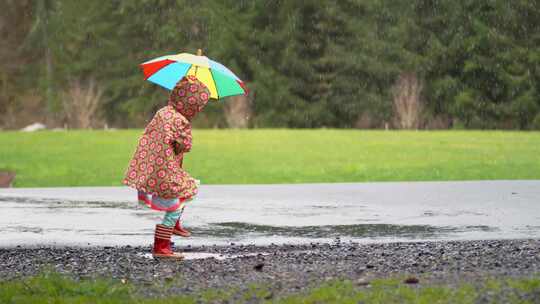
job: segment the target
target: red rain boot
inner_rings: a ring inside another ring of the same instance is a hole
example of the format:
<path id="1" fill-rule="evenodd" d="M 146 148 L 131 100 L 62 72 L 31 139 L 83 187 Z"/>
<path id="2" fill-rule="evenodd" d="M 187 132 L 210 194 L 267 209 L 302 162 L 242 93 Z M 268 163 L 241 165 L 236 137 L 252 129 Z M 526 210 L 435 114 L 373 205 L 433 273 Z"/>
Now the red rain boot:
<path id="1" fill-rule="evenodd" d="M 158 224 L 156 225 L 154 245 L 153 252 L 153 258 L 164 258 L 179 259 L 183 259 L 183 254 L 173 252 L 171 248 L 171 242 L 170 242 L 172 234 L 173 228 Z"/>
<path id="2" fill-rule="evenodd" d="M 180 220 L 181 219 L 177 220 L 176 224 L 173 230 L 173 234 L 176 235 L 183 237 L 189 237 L 191 236 L 191 232 L 183 228 L 181 224 Z"/>

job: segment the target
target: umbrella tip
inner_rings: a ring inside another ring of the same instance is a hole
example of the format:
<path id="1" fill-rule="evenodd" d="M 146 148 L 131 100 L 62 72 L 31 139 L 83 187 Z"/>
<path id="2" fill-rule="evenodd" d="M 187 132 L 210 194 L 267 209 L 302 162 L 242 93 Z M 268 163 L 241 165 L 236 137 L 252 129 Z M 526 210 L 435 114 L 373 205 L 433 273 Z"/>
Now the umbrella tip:
<path id="1" fill-rule="evenodd" d="M 202 49 L 198 49 L 197 52 L 197 56 L 202 56 L 203 54 Z"/>

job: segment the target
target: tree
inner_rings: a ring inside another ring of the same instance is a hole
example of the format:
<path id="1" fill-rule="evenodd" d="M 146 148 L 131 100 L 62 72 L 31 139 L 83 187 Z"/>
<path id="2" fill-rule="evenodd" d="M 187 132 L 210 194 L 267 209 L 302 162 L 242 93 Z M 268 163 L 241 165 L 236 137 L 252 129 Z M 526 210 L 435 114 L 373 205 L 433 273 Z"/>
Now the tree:
<path id="1" fill-rule="evenodd" d="M 36 0 L 33 4 L 33 9 L 34 21 L 32 26 L 24 43 L 23 48 L 37 58 L 38 70 L 43 74 L 41 86 L 44 90 L 46 103 L 49 116 L 54 116 L 59 110 L 59 103 L 56 97 L 53 60 L 52 47 L 53 46 L 52 39 L 56 34 L 57 29 L 54 26 L 51 21 L 54 17 L 57 1 L 53 0 Z"/>
<path id="2" fill-rule="evenodd" d="M 532 1 L 473 1 L 469 0 L 453 1 L 418 0 L 414 5 L 414 24 L 408 33 L 408 46 L 410 51 L 418 54 L 424 59 L 420 69 L 427 80 L 426 97 L 429 101 L 428 105 L 433 113 L 450 113 L 463 123 L 465 127 L 484 128 L 527 128 L 538 111 L 538 94 L 531 73 L 531 56 L 538 47 L 538 19 L 539 7 Z"/>
<path id="3" fill-rule="evenodd" d="M 74 89 L 70 84 L 79 84 L 83 89 L 93 82 L 103 90 L 99 109 L 109 124 L 121 127 L 141 127 L 166 100 L 168 92 L 144 80 L 137 65 L 160 55 L 204 49 L 204 53 L 229 67 L 246 82 L 250 90 L 249 105 L 253 110 L 252 125 L 256 127 L 380 127 L 395 119 L 392 90 L 399 87 L 400 79 L 415 79 L 423 90 L 418 92 L 425 110 L 417 118 L 422 121 L 439 117 L 450 118 L 459 126 L 470 128 L 534 128 L 540 120 L 540 9 L 537 1 L 471 0 L 446 1 L 438 0 L 392 1 L 388 0 L 298 1 L 263 1 L 231 0 L 204 2 L 189 0 L 75 1 L 65 0 L 7 0 L 2 3 L 0 26 L 1 35 L 0 114 L 12 108 L 22 113 L 20 96 L 38 90 L 50 118 L 56 124 L 61 124 L 66 114 L 59 97 Z M 198 123 L 205 126 L 226 126 L 223 107 L 217 102 L 208 107 Z"/>
<path id="4" fill-rule="evenodd" d="M 25 83 L 22 81 L 24 68 L 30 61 L 26 53 L 22 51 L 22 45 L 32 24 L 32 18 L 29 12 L 32 6 L 31 1 L 25 1 L 5 0 L 0 5 L 0 127 L 12 127 L 16 126 L 15 118 L 14 114 L 20 110 L 17 103 L 18 99 L 25 87 Z"/>

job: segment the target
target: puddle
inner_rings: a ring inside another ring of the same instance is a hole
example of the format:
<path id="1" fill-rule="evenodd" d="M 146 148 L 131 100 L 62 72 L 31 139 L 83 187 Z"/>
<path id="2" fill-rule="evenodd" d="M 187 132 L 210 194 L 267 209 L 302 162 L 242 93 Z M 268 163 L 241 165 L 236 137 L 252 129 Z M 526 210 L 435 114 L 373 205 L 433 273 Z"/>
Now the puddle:
<path id="1" fill-rule="evenodd" d="M 381 224 L 332 225 L 312 226 L 303 226 L 299 227 L 291 226 L 283 226 L 279 227 L 238 222 L 231 222 L 227 223 L 217 223 L 212 225 L 208 230 L 202 231 L 198 231 L 201 235 L 216 236 L 239 236 L 247 234 L 258 234 L 262 236 L 274 235 L 288 237 L 319 238 L 332 238 L 341 237 L 364 238 L 391 237 L 418 238 L 424 238 L 448 235 L 450 233 L 455 232 L 460 228 L 452 227 L 438 227 L 426 225 L 403 225 Z"/>
<path id="2" fill-rule="evenodd" d="M 0 232 L 18 232 L 22 233 L 26 232 L 40 234 L 38 233 L 43 233 L 43 229 L 39 227 L 33 226 L 6 226 L 8 227 L 3 227 L 3 228 Z"/>
<path id="3" fill-rule="evenodd" d="M 214 253 L 204 252 L 182 252 L 183 256 L 184 256 L 184 260 L 191 260 L 210 259 L 222 260 L 238 258 L 255 256 L 268 255 L 268 253 L 253 253 L 237 255 L 230 255 Z M 149 259 L 154 259 L 151 253 L 139 253 L 138 256 Z"/>
<path id="4" fill-rule="evenodd" d="M 440 216 L 450 217 L 469 216 L 467 215 L 476 216 L 486 216 L 488 215 L 482 212 L 474 211 L 461 210 L 450 212 L 441 212 L 429 210 L 426 211 L 425 210 L 421 216 L 431 217 Z"/>
<path id="5" fill-rule="evenodd" d="M 132 202 L 116 202 L 94 201 L 60 200 L 56 199 L 38 198 L 12 197 L 6 196 L 0 196 L 0 203 L 7 202 L 14 202 L 20 204 L 19 208 L 25 208 L 25 205 L 29 204 L 34 205 L 38 204 L 37 208 L 57 209 L 74 208 L 101 208 L 124 209 L 134 209 L 141 208 L 136 203 Z"/>

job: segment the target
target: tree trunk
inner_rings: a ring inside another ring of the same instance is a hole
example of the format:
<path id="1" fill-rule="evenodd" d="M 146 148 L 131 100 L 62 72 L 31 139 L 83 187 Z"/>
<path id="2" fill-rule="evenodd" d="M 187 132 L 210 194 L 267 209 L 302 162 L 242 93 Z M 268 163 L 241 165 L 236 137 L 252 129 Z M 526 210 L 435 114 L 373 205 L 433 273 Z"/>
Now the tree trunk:
<path id="1" fill-rule="evenodd" d="M 242 96 L 235 96 L 228 98 L 225 107 L 225 116 L 228 126 L 232 128 L 248 128 L 249 122 L 251 115 L 251 109 L 249 100 L 247 96 L 240 95 Z"/>

